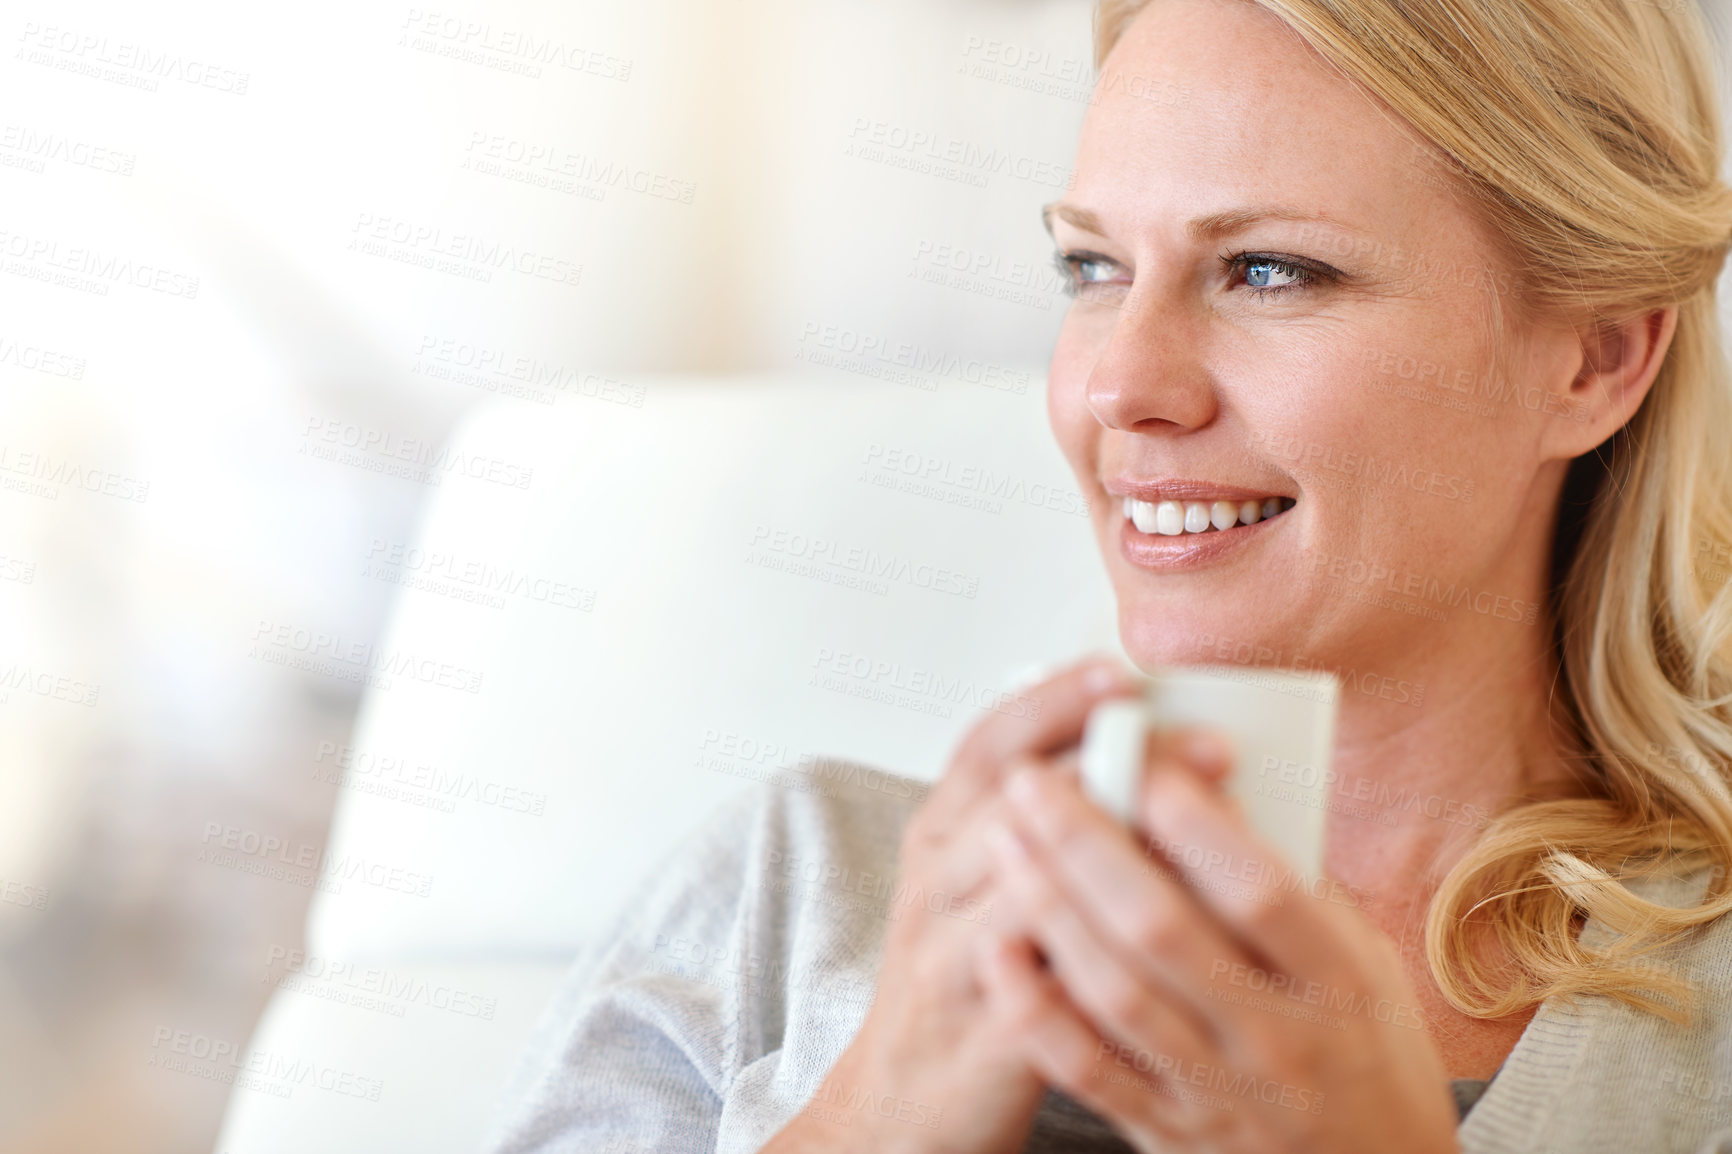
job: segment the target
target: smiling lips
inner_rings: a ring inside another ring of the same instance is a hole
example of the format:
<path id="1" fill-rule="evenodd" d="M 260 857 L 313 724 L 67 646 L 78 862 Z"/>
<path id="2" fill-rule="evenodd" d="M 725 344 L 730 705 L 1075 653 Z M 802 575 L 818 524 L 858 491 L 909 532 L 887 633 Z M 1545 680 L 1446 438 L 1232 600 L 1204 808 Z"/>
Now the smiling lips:
<path id="1" fill-rule="evenodd" d="M 1142 534 L 1173 536 L 1223 531 L 1242 525 L 1250 525 L 1279 515 L 1292 508 L 1296 502 L 1291 498 L 1271 496 L 1263 499 L 1198 501 L 1165 500 L 1157 502 L 1143 501 L 1125 495 L 1122 500 L 1124 517 Z"/>

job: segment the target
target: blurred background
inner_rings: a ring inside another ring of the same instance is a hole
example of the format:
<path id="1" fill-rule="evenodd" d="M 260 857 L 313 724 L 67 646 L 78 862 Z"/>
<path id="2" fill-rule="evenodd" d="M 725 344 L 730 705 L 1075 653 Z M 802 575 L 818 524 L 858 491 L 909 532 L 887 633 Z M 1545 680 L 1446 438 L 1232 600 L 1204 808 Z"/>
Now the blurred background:
<path id="1" fill-rule="evenodd" d="M 1062 193 L 1090 87 L 1090 0 L 606 0 L 577 7 L 533 0 L 430 6 L 328 0 L 241 12 L 231 4 L 31 2 L 6 7 L 0 81 L 0 1076 L 0 1151 L 209 1151 L 228 1087 L 149 1069 L 150 1036 L 166 1022 L 215 1038 L 247 1039 L 270 991 L 260 959 L 299 940 L 313 885 L 236 867 L 236 848 L 292 863 L 316 860 L 342 793 L 332 754 L 348 742 L 364 686 L 345 665 L 303 660 L 302 636 L 353 654 L 375 644 L 406 570 L 393 562 L 440 479 L 436 449 L 466 410 L 487 399 L 557 409 L 642 403 L 642 379 L 666 372 L 809 371 L 815 384 L 869 376 L 894 389 L 896 368 L 957 359 L 1002 374 L 1041 374 L 1064 304 L 1038 208 Z M 1184 93 L 1148 93 L 1178 110 Z"/>

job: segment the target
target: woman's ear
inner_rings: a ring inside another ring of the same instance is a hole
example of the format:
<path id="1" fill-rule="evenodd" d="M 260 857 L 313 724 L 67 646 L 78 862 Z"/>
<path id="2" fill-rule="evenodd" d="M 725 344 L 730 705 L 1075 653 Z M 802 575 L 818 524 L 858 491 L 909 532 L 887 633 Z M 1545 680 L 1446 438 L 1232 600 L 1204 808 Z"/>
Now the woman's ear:
<path id="1" fill-rule="evenodd" d="M 1567 396 L 1560 407 L 1573 419 L 1553 422 L 1554 457 L 1571 460 L 1605 442 L 1634 415 L 1655 380 L 1675 332 L 1678 311 L 1675 305 L 1649 311 L 1622 322 L 1600 321 L 1585 324 L 1574 330 L 1580 346 L 1579 369 L 1565 387 Z"/>

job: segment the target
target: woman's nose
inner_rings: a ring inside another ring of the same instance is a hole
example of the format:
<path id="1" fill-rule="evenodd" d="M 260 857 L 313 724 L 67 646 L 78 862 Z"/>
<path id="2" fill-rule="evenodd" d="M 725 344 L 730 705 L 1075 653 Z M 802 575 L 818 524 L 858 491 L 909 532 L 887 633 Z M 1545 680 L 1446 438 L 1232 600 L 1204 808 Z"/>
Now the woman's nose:
<path id="1" fill-rule="evenodd" d="M 1123 299 L 1104 347 L 1087 380 L 1086 404 L 1105 427 L 1127 431 L 1194 430 L 1209 424 L 1219 407 L 1216 388 L 1201 351 L 1206 320 L 1169 292 L 1139 292 L 1136 286 Z"/>

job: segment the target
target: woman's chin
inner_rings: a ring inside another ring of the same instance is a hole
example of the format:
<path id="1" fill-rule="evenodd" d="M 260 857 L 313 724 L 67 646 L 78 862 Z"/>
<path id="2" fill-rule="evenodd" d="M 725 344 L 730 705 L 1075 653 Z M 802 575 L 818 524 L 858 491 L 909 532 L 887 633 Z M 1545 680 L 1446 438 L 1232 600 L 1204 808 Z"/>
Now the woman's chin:
<path id="1" fill-rule="evenodd" d="M 1174 613 L 1168 605 L 1128 605 L 1120 599 L 1119 637 L 1126 654 L 1140 668 L 1222 663 L 1215 655 L 1218 649 L 1230 653 L 1248 643 L 1254 647 L 1272 651 L 1276 647 L 1258 642 L 1259 628 L 1245 621 L 1242 615 L 1202 611 L 1198 606 L 1187 612 Z"/>

